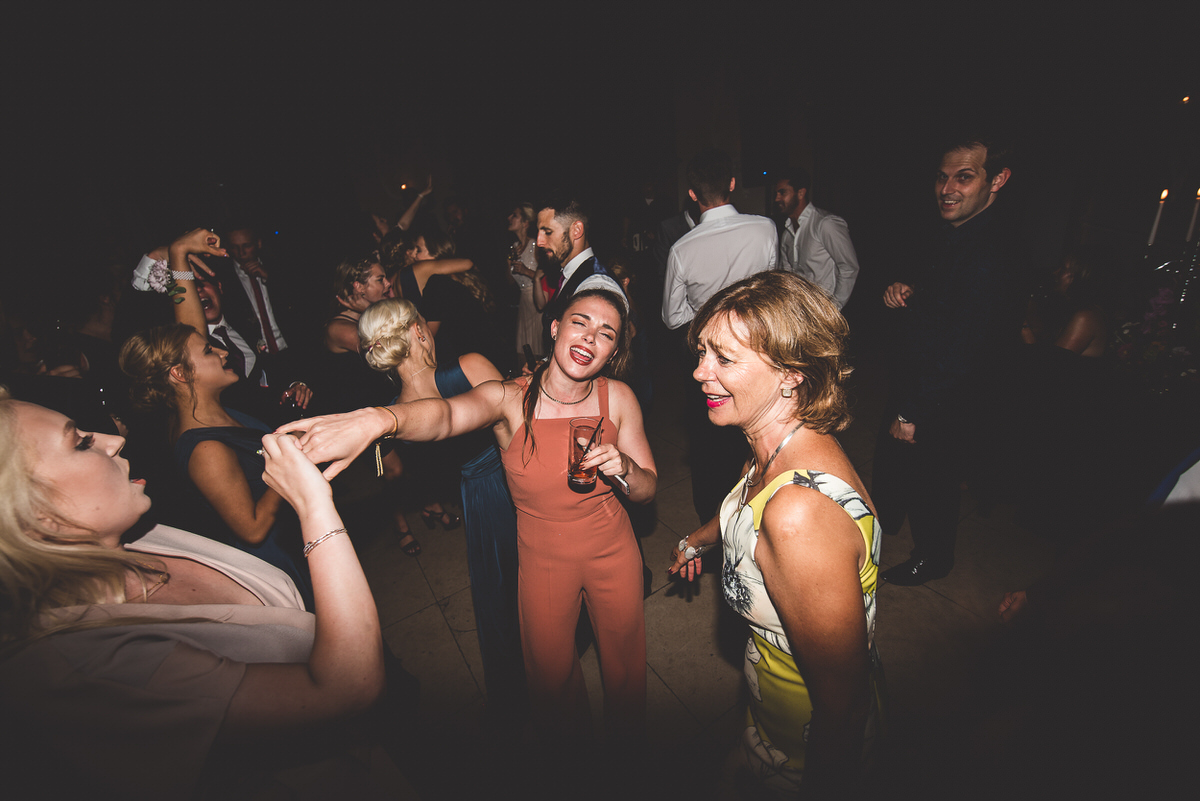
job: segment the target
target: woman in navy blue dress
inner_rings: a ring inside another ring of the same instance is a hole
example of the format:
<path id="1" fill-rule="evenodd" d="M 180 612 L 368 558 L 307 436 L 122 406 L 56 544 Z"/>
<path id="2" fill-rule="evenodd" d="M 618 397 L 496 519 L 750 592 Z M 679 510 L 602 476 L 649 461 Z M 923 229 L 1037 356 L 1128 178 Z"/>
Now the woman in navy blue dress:
<path id="1" fill-rule="evenodd" d="M 221 393 L 240 380 L 230 363 L 228 353 L 208 340 L 205 311 L 195 288 L 189 254 L 226 255 L 215 235 L 198 228 L 165 248 L 180 291 L 175 308 L 176 324 L 138 332 L 125 343 L 120 354 L 120 367 L 131 378 L 131 399 L 142 411 L 166 413 L 169 437 L 180 472 L 197 492 L 196 514 L 208 518 L 193 527 L 205 534 L 258 557 L 286 572 L 296 584 L 309 610 L 312 606 L 311 578 L 297 546 L 299 525 L 286 502 L 262 480 L 265 462 L 261 452 L 261 437 L 272 430 L 265 423 L 222 406 Z M 303 387 L 305 405 L 311 393 Z"/>
<path id="2" fill-rule="evenodd" d="M 486 430 L 438 443 L 451 451 L 445 455 L 462 469 L 462 500 L 473 602 L 484 668 L 489 712 L 495 722 L 515 723 L 525 708 L 526 687 L 517 611 L 517 521 L 495 438 Z M 368 365 L 382 372 L 395 372 L 401 387 L 397 403 L 429 398 L 449 398 L 469 391 L 478 384 L 503 378 L 494 365 L 480 354 L 470 353 L 443 367 L 437 364 L 433 335 L 411 301 L 391 299 L 373 305 L 360 317 L 358 331 Z"/>

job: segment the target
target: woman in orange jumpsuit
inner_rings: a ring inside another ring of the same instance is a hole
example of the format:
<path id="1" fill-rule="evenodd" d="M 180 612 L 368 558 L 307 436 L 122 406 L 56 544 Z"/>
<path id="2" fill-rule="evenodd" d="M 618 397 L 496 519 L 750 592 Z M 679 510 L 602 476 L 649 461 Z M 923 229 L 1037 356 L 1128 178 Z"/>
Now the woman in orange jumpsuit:
<path id="1" fill-rule="evenodd" d="M 611 744 L 627 743 L 642 732 L 645 707 L 645 637 L 641 560 L 629 519 L 616 493 L 636 503 L 650 502 L 656 493 L 657 473 L 633 391 L 605 374 L 619 372 L 628 361 L 628 327 L 625 300 L 606 290 L 582 290 L 551 328 L 554 344 L 550 359 L 530 376 L 507 381 L 489 381 L 448 400 L 432 399 L 298 421 L 279 430 L 303 431 L 301 447 L 314 463 L 332 462 L 325 474 L 333 476 L 377 438 L 392 436 L 407 440 L 438 440 L 491 426 L 499 444 L 518 516 L 519 598 L 523 645 L 533 718 L 546 732 L 573 740 L 588 736 L 589 708 L 573 636 L 581 606 L 585 604 L 596 635 L 605 692 L 605 727 Z M 578 417 L 603 418 L 601 435 L 578 466 L 598 469 L 601 478 L 589 492 L 580 493 L 567 486 L 569 420 Z"/>

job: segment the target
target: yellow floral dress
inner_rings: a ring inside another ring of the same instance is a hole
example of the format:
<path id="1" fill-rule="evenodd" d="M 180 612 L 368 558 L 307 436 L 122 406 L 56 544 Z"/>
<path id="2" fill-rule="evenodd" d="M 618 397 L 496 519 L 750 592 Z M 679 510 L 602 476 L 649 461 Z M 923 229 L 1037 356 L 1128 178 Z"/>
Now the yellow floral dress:
<path id="1" fill-rule="evenodd" d="M 796 792 L 802 780 L 812 706 L 804 677 L 800 674 L 778 614 L 770 600 L 754 556 L 764 508 L 781 486 L 794 484 L 818 491 L 840 505 L 858 526 L 870 555 L 860 572 L 871 662 L 872 702 L 864 746 L 866 754 L 880 729 L 882 671 L 874 641 L 877 578 L 881 543 L 881 529 L 867 505 L 851 486 L 837 477 L 816 470 L 786 470 L 742 507 L 740 500 L 745 476 L 726 498 L 720 511 L 724 555 L 722 582 L 724 595 L 731 607 L 750 622 L 751 634 L 746 647 L 745 670 L 751 696 L 743 739 L 747 760 L 761 782 L 788 792 Z"/>

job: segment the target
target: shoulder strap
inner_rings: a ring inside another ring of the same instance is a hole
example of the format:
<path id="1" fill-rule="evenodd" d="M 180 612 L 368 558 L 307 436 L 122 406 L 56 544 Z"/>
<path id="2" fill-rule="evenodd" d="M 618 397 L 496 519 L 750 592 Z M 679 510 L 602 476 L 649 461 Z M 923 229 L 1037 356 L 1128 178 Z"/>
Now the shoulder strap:
<path id="1" fill-rule="evenodd" d="M 600 415 L 611 422 L 611 416 L 609 413 L 609 408 L 608 381 L 606 377 L 598 376 L 596 379 Z M 615 430 L 615 423 L 613 427 Z"/>

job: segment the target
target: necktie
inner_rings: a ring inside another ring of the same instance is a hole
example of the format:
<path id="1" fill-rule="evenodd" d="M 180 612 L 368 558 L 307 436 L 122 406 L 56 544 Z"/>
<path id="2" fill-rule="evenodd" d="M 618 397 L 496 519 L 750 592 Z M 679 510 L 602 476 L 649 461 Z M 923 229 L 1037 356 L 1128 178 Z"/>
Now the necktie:
<path id="1" fill-rule="evenodd" d="M 217 326 L 213 331 L 213 335 L 218 338 L 228 353 L 228 363 L 240 377 L 246 378 L 245 365 L 245 356 L 238 347 L 234 344 L 229 336 L 225 326 Z"/>
<path id="2" fill-rule="evenodd" d="M 782 254 L 786 263 L 782 266 L 793 272 L 797 271 L 795 248 L 795 237 L 796 235 L 795 222 L 789 218 L 784 225 L 784 231 L 782 235 L 781 248 Z"/>
<path id="3" fill-rule="evenodd" d="M 269 353 L 277 354 L 279 350 L 273 334 L 270 318 L 259 282 L 257 278 L 250 276 L 250 282 L 255 298 L 260 325 Z"/>

